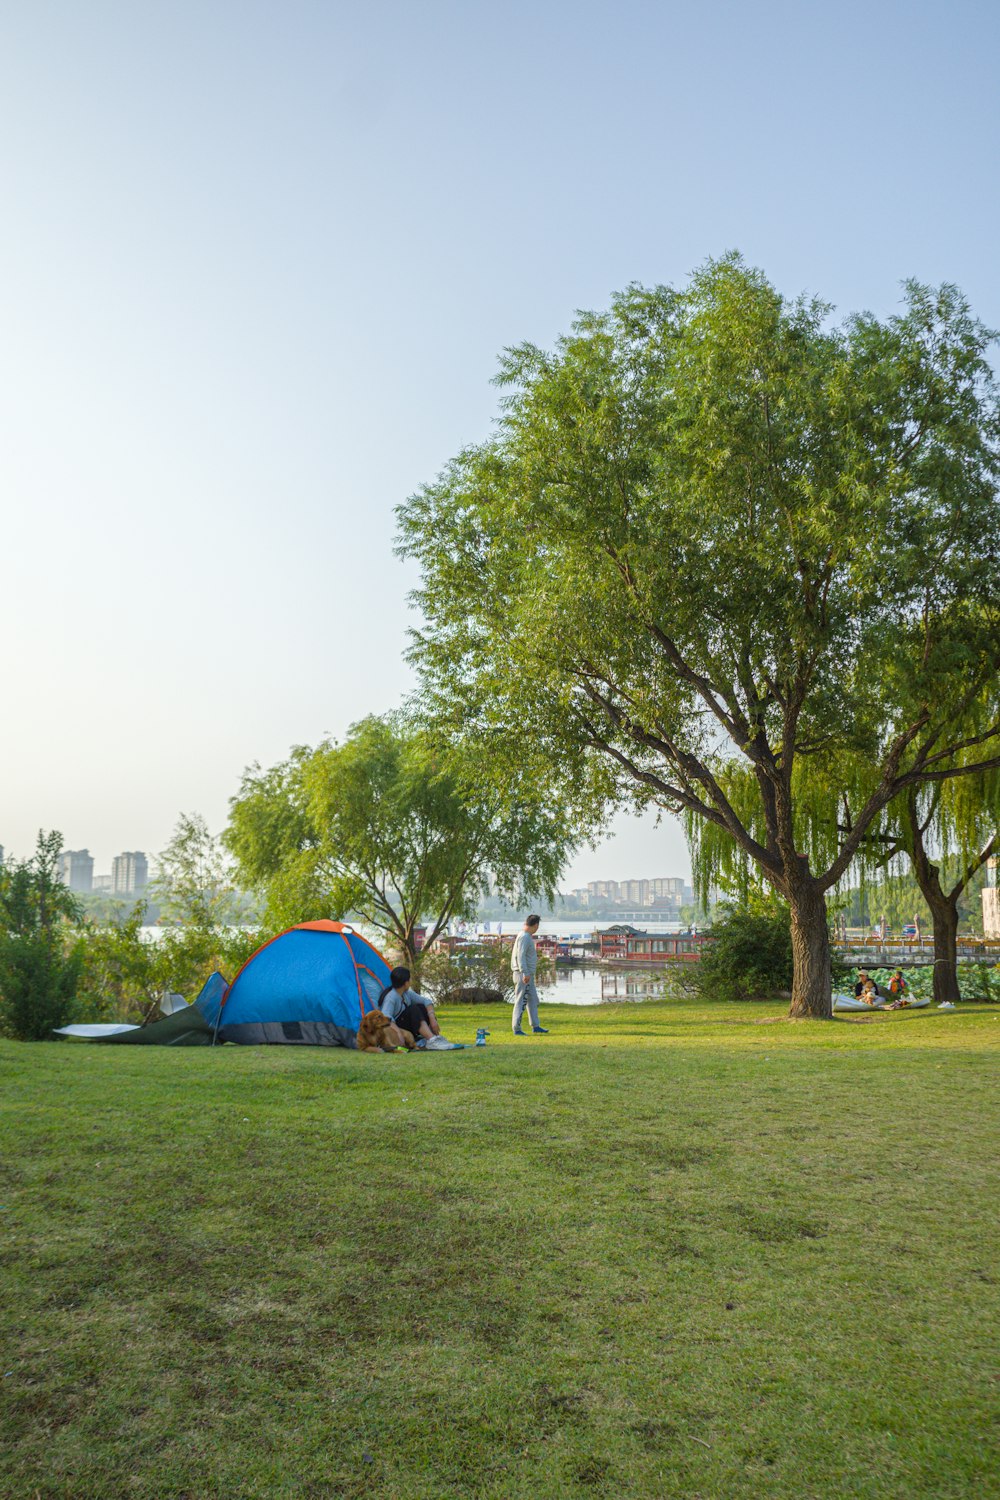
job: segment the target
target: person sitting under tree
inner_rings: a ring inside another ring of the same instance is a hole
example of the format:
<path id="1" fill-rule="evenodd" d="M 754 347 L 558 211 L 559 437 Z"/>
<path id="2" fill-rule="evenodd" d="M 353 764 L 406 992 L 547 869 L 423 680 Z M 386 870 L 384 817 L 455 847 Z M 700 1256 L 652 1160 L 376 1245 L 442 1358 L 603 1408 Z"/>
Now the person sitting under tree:
<path id="1" fill-rule="evenodd" d="M 892 999 L 891 1009 L 903 1008 L 909 1005 L 908 988 L 901 970 L 897 968 L 890 980 L 889 989 Z"/>
<path id="2" fill-rule="evenodd" d="M 854 991 L 855 997 L 870 1005 L 874 1005 L 882 998 L 877 984 L 870 976 L 867 970 L 858 970 L 858 979 Z"/>
<path id="3" fill-rule="evenodd" d="M 409 987 L 411 973 L 408 968 L 399 965 L 390 972 L 390 984 L 380 993 L 378 1007 L 392 1023 L 398 1037 L 397 1045 L 416 1045 L 415 1040 L 408 1044 L 403 1033 L 407 1033 L 414 1039 L 419 1037 L 426 1042 L 442 1034 L 432 1004 Z"/>

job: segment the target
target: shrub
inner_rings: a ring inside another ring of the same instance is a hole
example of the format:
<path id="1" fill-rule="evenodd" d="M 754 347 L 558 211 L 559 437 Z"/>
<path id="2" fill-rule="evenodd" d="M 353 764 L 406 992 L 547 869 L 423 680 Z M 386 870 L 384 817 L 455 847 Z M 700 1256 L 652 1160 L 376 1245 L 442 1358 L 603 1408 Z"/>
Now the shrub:
<path id="1" fill-rule="evenodd" d="M 59 930 L 40 929 L 22 934 L 0 933 L 0 1029 L 7 1035 L 19 1040 L 32 1041 L 53 1040 L 53 1029 L 68 1024 L 74 1017 L 76 993 L 82 966 L 82 955 L 78 942 L 67 947 Z"/>
<path id="2" fill-rule="evenodd" d="M 72 1020 L 81 965 L 80 947 L 72 929 L 80 920 L 79 903 L 59 877 L 58 862 L 62 844 L 61 834 L 39 832 L 35 855 L 26 860 L 9 860 L 0 870 L 0 1031 L 19 1040 L 52 1040 L 52 1030 Z"/>
<path id="3" fill-rule="evenodd" d="M 269 936 L 253 930 L 191 922 L 161 927 L 152 933 L 145 929 L 146 903 L 138 903 L 123 923 L 87 927 L 84 945 L 84 975 L 81 990 L 80 1010 L 87 1020 L 133 1021 L 143 1025 L 159 1018 L 161 997 L 168 991 L 180 992 L 189 1002 L 195 999 L 208 975 L 219 969 L 230 982 L 243 962 Z"/>
<path id="4" fill-rule="evenodd" d="M 791 988 L 793 967 L 789 912 L 786 907 L 777 907 L 768 912 L 751 912 L 729 909 L 711 928 L 712 941 L 703 948 L 699 964 L 693 968 L 692 981 L 703 997 L 729 1001 L 742 1001 L 765 997 Z"/>
<path id="5" fill-rule="evenodd" d="M 957 965 L 960 992 L 964 999 L 987 1000 L 992 1003 L 1000 1002 L 1000 964 L 994 965 L 976 962 L 968 962 Z"/>
<path id="6" fill-rule="evenodd" d="M 510 946 L 503 944 L 474 944 L 451 953 L 440 948 L 421 955 L 419 983 L 439 1003 L 455 1003 L 463 989 L 478 989 L 498 992 L 503 1002 L 512 1003 L 515 985 L 510 965 Z"/>

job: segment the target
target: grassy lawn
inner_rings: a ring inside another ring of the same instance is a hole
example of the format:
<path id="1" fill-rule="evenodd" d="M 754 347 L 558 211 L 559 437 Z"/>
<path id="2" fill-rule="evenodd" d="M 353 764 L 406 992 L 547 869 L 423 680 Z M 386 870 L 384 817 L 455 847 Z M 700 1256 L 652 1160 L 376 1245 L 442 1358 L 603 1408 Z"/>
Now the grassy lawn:
<path id="1" fill-rule="evenodd" d="M 997 1093 L 1000 1009 L 980 1006 L 815 1023 L 783 1022 L 784 1006 L 718 1007 L 675 1001 L 546 1011 L 551 1037 L 512 1039 L 507 1010 L 465 1008 L 442 1017 L 445 1031 L 469 1040 L 480 1023 L 494 1031 L 487 1049 L 454 1054 L 373 1056 L 290 1047 L 171 1050 L 0 1043 L 2 1311 L 0 1494 L 13 1497 L 493 1497 L 966 1497 L 1000 1496 L 996 1451 L 998 1290 Z"/>

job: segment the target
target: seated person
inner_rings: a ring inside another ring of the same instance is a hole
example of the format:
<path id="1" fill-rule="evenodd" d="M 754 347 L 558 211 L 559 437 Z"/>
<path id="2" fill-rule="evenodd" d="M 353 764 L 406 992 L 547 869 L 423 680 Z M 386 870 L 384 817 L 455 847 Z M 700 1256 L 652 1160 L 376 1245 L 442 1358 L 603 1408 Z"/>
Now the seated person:
<path id="1" fill-rule="evenodd" d="M 872 1005 L 882 998 L 877 984 L 869 975 L 867 970 L 858 970 L 859 977 L 854 990 L 855 998 L 862 1000 L 866 1004 Z"/>
<path id="2" fill-rule="evenodd" d="M 401 966 L 392 970 L 390 976 L 391 984 L 382 991 L 378 1001 L 378 1008 L 393 1023 L 393 1027 L 399 1036 L 399 1045 L 415 1046 L 414 1038 L 419 1037 L 426 1041 L 441 1034 L 432 1004 L 409 988 L 410 970 Z M 410 1040 L 405 1039 L 408 1033 Z"/>
<path id="3" fill-rule="evenodd" d="M 892 999 L 891 1009 L 897 1009 L 909 1006 L 907 985 L 901 970 L 897 969 L 890 980 L 889 989 Z"/>

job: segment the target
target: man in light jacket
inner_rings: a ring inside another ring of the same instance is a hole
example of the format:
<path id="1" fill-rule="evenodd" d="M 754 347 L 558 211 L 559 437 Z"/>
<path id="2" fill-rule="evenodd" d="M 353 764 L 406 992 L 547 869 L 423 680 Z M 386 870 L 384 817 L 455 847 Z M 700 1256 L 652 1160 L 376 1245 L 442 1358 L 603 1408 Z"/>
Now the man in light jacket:
<path id="1" fill-rule="evenodd" d="M 525 1035 L 521 1023 L 526 1003 L 533 1034 L 548 1034 L 548 1029 L 540 1026 L 538 1015 L 538 998 L 535 982 L 537 963 L 537 953 L 535 938 L 540 922 L 539 916 L 532 914 L 526 918 L 523 929 L 517 936 L 512 951 L 511 963 L 515 984 L 515 994 L 513 1014 L 513 1033 L 517 1036 Z"/>

